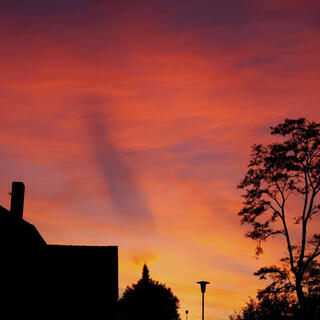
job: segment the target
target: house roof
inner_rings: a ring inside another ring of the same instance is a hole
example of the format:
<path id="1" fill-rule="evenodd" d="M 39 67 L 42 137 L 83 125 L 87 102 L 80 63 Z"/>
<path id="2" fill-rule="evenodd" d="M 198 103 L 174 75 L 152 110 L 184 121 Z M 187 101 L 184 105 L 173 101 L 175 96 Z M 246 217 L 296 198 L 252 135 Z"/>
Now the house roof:
<path id="1" fill-rule="evenodd" d="M 45 241 L 35 227 L 35 226 L 21 218 L 14 215 L 9 211 L 1 206 L 0 207 L 0 247 L 4 248 L 27 249 L 36 249 L 46 247 L 47 245 Z"/>

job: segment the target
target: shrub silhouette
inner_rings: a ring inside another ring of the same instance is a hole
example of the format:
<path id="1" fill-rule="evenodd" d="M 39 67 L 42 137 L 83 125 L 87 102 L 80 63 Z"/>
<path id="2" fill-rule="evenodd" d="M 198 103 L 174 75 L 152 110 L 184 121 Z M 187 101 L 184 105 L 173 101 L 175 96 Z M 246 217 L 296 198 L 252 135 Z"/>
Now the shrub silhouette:
<path id="1" fill-rule="evenodd" d="M 178 315 L 179 302 L 178 298 L 172 293 L 171 289 L 160 283 L 150 278 L 148 267 L 144 264 L 143 268 L 142 277 L 137 283 L 127 287 L 118 303 L 118 320 L 144 320 L 149 319 L 158 320 L 180 320 L 179 313 Z"/>

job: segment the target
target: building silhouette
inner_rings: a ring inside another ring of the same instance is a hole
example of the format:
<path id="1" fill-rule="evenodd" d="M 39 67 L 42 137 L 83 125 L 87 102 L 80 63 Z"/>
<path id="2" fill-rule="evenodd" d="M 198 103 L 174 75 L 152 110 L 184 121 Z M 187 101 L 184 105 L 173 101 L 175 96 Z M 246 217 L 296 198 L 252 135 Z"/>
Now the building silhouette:
<path id="1" fill-rule="evenodd" d="M 78 317 L 86 317 L 90 319 L 115 319 L 116 307 L 118 296 L 118 246 L 88 246 L 47 244 L 37 229 L 23 218 L 24 193 L 25 189 L 23 182 L 13 182 L 12 187 L 10 211 L 1 206 L 0 207 L 0 315 L 6 309 L 12 315 L 8 319 L 23 315 L 37 318 L 74 319 Z"/>

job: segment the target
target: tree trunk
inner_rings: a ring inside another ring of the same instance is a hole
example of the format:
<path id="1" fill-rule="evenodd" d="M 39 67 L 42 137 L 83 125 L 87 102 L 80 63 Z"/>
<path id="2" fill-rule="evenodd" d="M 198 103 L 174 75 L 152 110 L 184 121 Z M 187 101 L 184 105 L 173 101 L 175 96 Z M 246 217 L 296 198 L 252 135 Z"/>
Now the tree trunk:
<path id="1" fill-rule="evenodd" d="M 300 275 L 296 275 L 296 292 L 299 304 L 300 309 L 302 314 L 306 311 L 305 298 L 305 296 L 302 287 L 302 276 Z"/>

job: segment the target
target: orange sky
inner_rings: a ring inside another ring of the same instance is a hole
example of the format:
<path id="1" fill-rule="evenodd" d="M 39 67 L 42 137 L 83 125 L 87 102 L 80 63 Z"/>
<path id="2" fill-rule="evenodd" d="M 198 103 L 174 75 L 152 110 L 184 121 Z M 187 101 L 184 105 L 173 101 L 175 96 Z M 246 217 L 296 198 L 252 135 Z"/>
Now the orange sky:
<path id="1" fill-rule="evenodd" d="M 206 280 L 211 282 L 206 295 L 207 319 L 223 319 L 239 308 L 264 285 L 251 275 L 256 269 L 276 260 L 284 251 L 274 250 L 276 243 L 266 244 L 266 254 L 257 261 L 253 257 L 255 244 L 244 237 L 237 213 L 241 207 L 241 196 L 236 187 L 245 172 L 251 144 L 270 141 L 269 128 L 286 118 L 304 117 L 320 122 L 320 44 L 319 3 L 315 1 L 237 1 L 190 1 L 86 1 L 82 0 L 54 1 L 4 1 L 0 9 L 0 111 L 1 122 L 0 131 L 0 204 L 8 206 L 11 180 L 25 181 L 26 187 L 25 218 L 36 225 L 48 243 L 119 245 L 120 291 L 140 277 L 143 263 L 147 261 L 153 278 L 167 284 L 180 299 L 182 319 L 187 308 L 190 313 L 189 320 L 200 320 L 200 290 L 195 281 Z"/>

